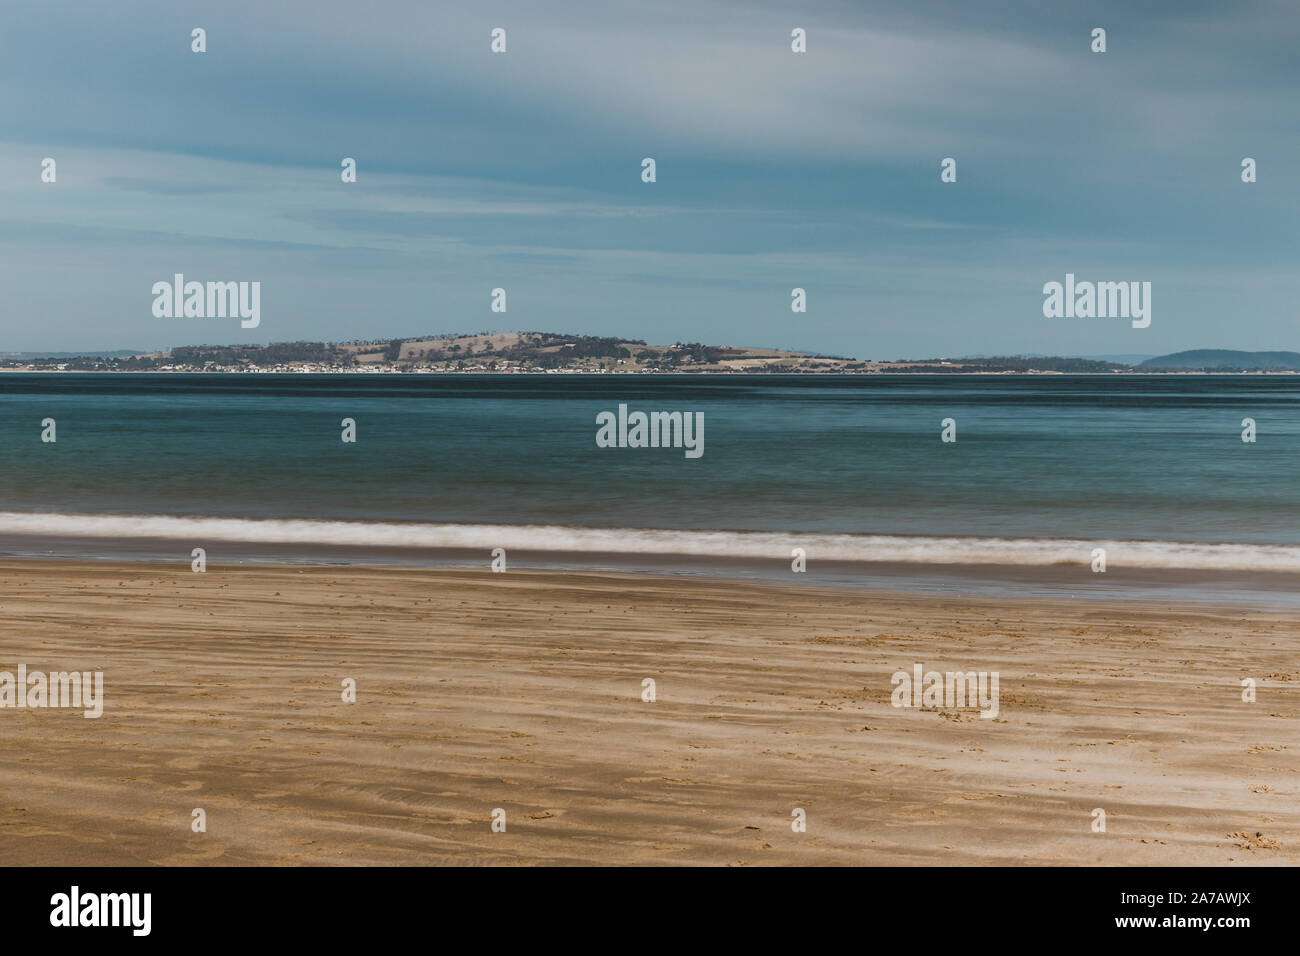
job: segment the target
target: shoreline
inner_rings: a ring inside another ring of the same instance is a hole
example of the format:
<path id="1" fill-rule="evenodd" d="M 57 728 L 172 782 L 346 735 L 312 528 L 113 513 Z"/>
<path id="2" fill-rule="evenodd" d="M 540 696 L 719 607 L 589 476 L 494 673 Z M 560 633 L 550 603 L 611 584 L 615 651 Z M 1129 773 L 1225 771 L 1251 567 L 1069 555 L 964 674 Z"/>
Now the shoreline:
<path id="1" fill-rule="evenodd" d="M 1037 370 L 1032 371 L 988 370 L 962 372 L 942 371 L 929 367 L 915 371 L 842 371 L 742 369 L 731 370 L 717 369 L 694 371 L 640 371 L 547 369 L 489 370 L 485 368 L 465 369 L 407 369 L 389 368 L 371 371 L 336 369 L 249 368 L 209 370 L 195 367 L 180 369 L 91 369 L 21 368 L 0 366 L 0 373 L 104 375 L 191 375 L 202 376 L 227 375 L 251 375 L 384 376 L 429 375 L 503 377 L 526 375 L 559 375 L 601 377 L 615 376 L 686 377 L 724 376 L 761 376 L 878 378 L 891 376 L 978 377 L 1040 377 L 1044 376 L 1112 378 L 1121 377 L 1216 376 L 1221 377 L 1300 376 L 1300 370 L 1249 370 L 1227 371 L 1173 370 L 1143 372 L 1134 370 L 1100 372 Z"/>
<path id="2" fill-rule="evenodd" d="M 818 588 L 806 584 L 609 574 L 213 564 L 197 575 L 186 564 L 0 560 L 0 668 L 103 670 L 106 708 L 97 721 L 64 710 L 0 710 L 8 744 L 0 763 L 0 864 L 892 864 L 1280 865 L 1300 863 L 1299 614 L 1246 608 L 995 598 Z M 1000 672 L 1000 711 L 994 720 L 961 709 L 892 707 L 891 673 L 914 666 Z M 1258 679 L 1257 702 L 1241 702 L 1241 678 Z M 792 808 L 807 810 L 807 833 L 791 832 Z M 492 809 L 507 810 L 507 833 L 490 831 Z M 357 703 L 341 701 L 340 682 L 356 679 Z M 207 832 L 190 831 L 192 809 L 206 810 Z M 1091 832 L 1095 808 L 1107 809 L 1107 833 Z M 644 678 L 656 680 L 656 701 L 642 701 Z"/>
<path id="3" fill-rule="evenodd" d="M 489 568 L 500 549 L 509 569 L 570 574 L 607 574 L 698 581 L 762 582 L 805 589 L 862 589 L 911 595 L 958 594 L 979 598 L 1255 607 L 1300 610 L 1297 546 L 1211 542 L 985 538 L 970 536 L 837 535 L 756 531 L 728 531 L 304 519 L 243 519 L 139 515 L 33 514 L 31 520 L 65 520 L 70 530 L 16 531 L 0 520 L 0 560 L 145 564 L 187 568 L 197 545 L 211 566 L 472 571 Z M 1087 559 L 1098 545 L 1110 554 L 1105 573 L 1094 572 Z M 792 571 L 791 548 L 802 550 L 803 572 Z M 97 531 L 72 532 L 78 522 L 102 525 Z M 144 530 L 149 521 L 169 529 L 165 535 Z M 27 518 L 23 513 L 2 513 L 0 519 Z"/>

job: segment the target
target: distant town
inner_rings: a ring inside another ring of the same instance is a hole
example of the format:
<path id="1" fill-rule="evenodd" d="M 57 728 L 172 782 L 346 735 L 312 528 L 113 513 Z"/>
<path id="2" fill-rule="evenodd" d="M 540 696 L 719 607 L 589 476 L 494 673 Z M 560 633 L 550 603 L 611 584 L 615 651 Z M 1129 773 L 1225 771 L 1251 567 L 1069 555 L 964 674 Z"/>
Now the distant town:
<path id="1" fill-rule="evenodd" d="M 774 349 L 682 343 L 652 346 L 640 340 L 543 332 L 482 332 L 338 343 L 298 341 L 260 345 L 195 345 L 154 352 L 113 351 L 82 354 L 0 353 L 0 371 L 156 372 L 160 373 L 529 374 L 663 374 L 667 373 L 818 374 L 940 373 L 951 374 L 1295 373 L 1300 370 L 1300 353 L 1197 350 L 1127 362 L 1085 358 L 1030 356 L 1005 356 L 876 361 Z"/>

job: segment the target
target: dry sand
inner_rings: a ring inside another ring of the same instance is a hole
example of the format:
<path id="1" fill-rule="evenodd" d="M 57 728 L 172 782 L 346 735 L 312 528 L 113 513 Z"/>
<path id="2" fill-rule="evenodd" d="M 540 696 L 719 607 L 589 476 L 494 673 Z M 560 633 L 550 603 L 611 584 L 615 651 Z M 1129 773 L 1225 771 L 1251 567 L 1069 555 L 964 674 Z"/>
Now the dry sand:
<path id="1" fill-rule="evenodd" d="M 1249 610 L 960 599 L 768 584 L 629 576 L 374 569 L 231 567 L 10 561 L 0 565 L 0 670 L 103 670 L 107 708 L 98 721 L 69 710 L 0 710 L 0 864 L 1294 864 L 1300 861 L 1300 615 Z M 937 670 L 999 670 L 1001 699 L 996 721 L 965 712 L 892 708 L 890 674 L 918 663 Z M 1241 678 L 1259 680 L 1257 702 L 1241 701 Z M 359 701 L 343 703 L 341 681 L 355 678 Z M 491 832 L 492 809 L 506 809 L 507 832 Z M 807 810 L 807 833 L 791 831 L 794 807 Z M 1107 811 L 1107 833 L 1092 833 L 1094 807 Z M 207 833 L 191 832 L 192 809 L 206 811 Z M 641 701 L 645 677 L 657 681 L 657 701 Z"/>

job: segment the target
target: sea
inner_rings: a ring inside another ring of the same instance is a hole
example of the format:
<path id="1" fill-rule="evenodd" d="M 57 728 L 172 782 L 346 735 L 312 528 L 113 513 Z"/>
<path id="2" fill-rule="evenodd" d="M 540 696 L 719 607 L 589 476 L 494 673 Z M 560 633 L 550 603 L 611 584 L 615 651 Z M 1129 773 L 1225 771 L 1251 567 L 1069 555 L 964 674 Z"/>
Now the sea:
<path id="1" fill-rule="evenodd" d="M 507 568 L 760 578 L 800 584 L 986 594 L 1295 605 L 1300 572 L 1300 377 L 1283 375 L 898 375 L 238 374 L 0 373 L 0 557 L 172 561 L 188 566 L 193 548 L 204 548 L 208 566 L 270 562 L 489 568 L 496 549 Z M 702 455 L 690 457 L 682 447 L 599 447 L 599 414 L 620 412 L 640 411 L 703 415 Z M 342 440 L 350 418 L 356 440 Z"/>

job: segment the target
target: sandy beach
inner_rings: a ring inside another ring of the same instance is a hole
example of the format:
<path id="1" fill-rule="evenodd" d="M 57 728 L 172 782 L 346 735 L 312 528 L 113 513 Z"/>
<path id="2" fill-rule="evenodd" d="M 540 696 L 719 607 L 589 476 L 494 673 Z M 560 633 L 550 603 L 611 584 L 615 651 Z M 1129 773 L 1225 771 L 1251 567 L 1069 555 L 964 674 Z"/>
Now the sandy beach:
<path id="1" fill-rule="evenodd" d="M 0 865 L 427 864 L 923 864 L 1262 865 L 1300 863 L 1300 620 L 1290 612 L 1089 601 L 994 600 L 655 576 L 211 565 L 200 575 L 186 564 L 8 561 L 0 565 L 0 669 L 103 671 L 105 706 L 98 720 L 71 709 L 0 709 Z M 925 669 L 999 672 L 1000 711 L 891 707 L 891 674 L 921 664 Z M 1242 678 L 1257 680 L 1256 702 L 1242 702 Z M 791 830 L 793 809 L 806 811 L 806 833 Z M 492 832 L 493 809 L 505 810 L 506 832 Z M 205 811 L 206 833 L 191 830 L 194 809 Z M 342 700 L 345 679 L 356 680 L 356 703 Z M 1096 808 L 1106 811 L 1106 832 L 1092 831 Z M 655 701 L 642 700 L 644 679 L 655 680 Z"/>

